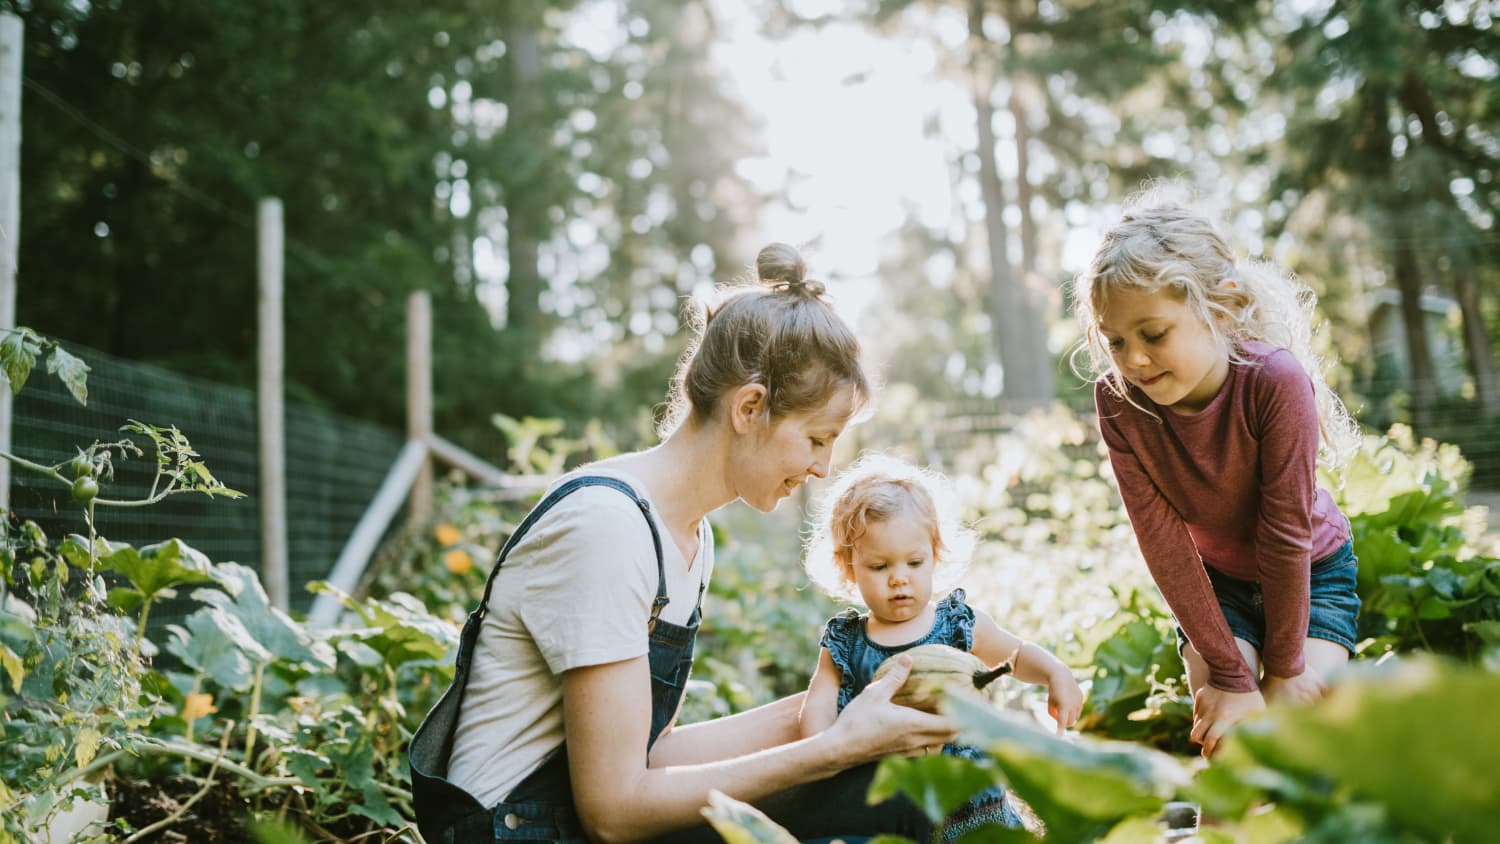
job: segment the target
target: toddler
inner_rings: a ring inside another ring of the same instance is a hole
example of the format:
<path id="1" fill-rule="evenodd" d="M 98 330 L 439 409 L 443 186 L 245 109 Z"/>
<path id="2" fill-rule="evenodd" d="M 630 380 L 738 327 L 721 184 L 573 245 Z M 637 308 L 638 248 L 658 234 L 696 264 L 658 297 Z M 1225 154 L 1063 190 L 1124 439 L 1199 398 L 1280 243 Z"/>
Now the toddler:
<path id="1" fill-rule="evenodd" d="M 1048 686 L 1048 710 L 1060 732 L 1076 722 L 1085 696 L 1071 672 L 1051 653 L 1001 628 L 990 616 L 967 605 L 963 589 L 953 588 L 945 597 L 935 598 L 963 573 L 975 537 L 957 522 L 957 510 L 942 478 L 932 472 L 882 455 L 865 455 L 839 476 L 823 501 L 806 563 L 813 581 L 834 596 L 860 601 L 869 612 L 847 609 L 828 621 L 822 635 L 820 657 L 800 714 L 803 735 L 814 735 L 832 723 L 845 705 L 869 683 L 876 668 L 887 658 L 919 645 L 939 643 L 974 653 L 989 666 L 1009 663 L 1017 679 Z M 1020 819 L 1000 788 L 990 788 L 945 820 L 941 836 L 949 842 L 980 826 L 997 823 L 1019 827 Z M 944 745 L 944 753 L 975 759 L 984 758 L 978 748 Z"/>

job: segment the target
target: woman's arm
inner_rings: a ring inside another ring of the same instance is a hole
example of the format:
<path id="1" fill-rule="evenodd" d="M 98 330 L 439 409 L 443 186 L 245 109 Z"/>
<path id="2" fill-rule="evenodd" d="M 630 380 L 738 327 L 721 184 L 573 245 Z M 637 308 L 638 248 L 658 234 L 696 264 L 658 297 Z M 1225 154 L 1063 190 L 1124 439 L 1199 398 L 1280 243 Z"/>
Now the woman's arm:
<path id="1" fill-rule="evenodd" d="M 809 737 L 831 726 L 837 717 L 837 700 L 842 677 L 839 669 L 834 663 L 828 649 L 824 646 L 820 651 L 819 661 L 802 705 L 800 716 L 800 737 Z"/>
<path id="2" fill-rule="evenodd" d="M 807 692 L 798 693 L 733 715 L 685 725 L 670 725 L 651 750 L 649 766 L 655 768 L 696 764 L 749 754 L 762 749 L 792 742 L 802 737 L 799 728 L 799 717 Z"/>
<path id="3" fill-rule="evenodd" d="M 649 766 L 655 768 L 705 763 L 748 754 L 810 736 L 830 726 L 835 719 L 840 673 L 824 647 L 808 692 L 801 693 L 734 715 L 683 726 L 672 726 L 658 739 L 651 752 Z"/>
<path id="4" fill-rule="evenodd" d="M 644 750 L 648 737 L 651 701 L 648 661 L 645 657 L 569 670 L 563 674 L 564 723 L 575 805 L 589 838 L 606 842 L 642 840 L 701 823 L 700 809 L 706 804 L 709 791 L 716 789 L 741 800 L 752 801 L 792 786 L 827 777 L 849 767 L 895 753 L 909 753 L 952 740 L 957 733 L 947 719 L 890 703 L 890 697 L 909 672 L 909 661 L 858 696 L 833 726 L 814 736 L 739 756 L 711 762 L 648 769 Z"/>

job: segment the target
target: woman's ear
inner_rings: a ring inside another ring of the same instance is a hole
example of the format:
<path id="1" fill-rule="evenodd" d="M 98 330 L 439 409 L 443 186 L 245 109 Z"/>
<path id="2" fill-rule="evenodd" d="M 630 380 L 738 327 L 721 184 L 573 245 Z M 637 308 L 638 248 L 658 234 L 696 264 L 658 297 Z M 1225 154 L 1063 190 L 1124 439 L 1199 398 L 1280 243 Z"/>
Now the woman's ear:
<path id="1" fill-rule="evenodd" d="M 764 385 L 751 383 L 740 386 L 731 394 L 729 407 L 733 429 L 738 433 L 749 433 L 756 417 L 764 413 L 767 406 L 767 391 Z"/>

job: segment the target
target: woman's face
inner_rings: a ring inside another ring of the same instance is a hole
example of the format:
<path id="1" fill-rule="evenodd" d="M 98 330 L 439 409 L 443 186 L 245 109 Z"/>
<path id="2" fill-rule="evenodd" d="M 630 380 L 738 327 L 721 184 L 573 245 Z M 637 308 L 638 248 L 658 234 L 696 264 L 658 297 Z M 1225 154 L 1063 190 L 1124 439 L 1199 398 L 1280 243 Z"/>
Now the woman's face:
<path id="1" fill-rule="evenodd" d="M 855 395 L 852 386 L 839 389 L 821 408 L 809 412 L 789 414 L 756 425 L 746 448 L 737 450 L 735 490 L 739 498 L 758 510 L 768 513 L 810 476 L 824 478 L 829 472 L 833 446 L 853 414 Z"/>

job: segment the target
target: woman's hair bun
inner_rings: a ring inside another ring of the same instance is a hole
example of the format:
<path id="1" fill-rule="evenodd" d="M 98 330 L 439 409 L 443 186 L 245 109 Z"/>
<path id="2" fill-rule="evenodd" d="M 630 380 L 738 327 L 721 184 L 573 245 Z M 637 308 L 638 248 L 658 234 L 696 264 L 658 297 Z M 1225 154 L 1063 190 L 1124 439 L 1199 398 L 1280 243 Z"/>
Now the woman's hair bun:
<path id="1" fill-rule="evenodd" d="M 756 259 L 756 272 L 760 281 L 777 289 L 817 296 L 821 295 L 825 289 L 823 283 L 806 279 L 807 266 L 799 251 L 791 245 L 779 242 L 768 245 L 761 249 Z"/>

